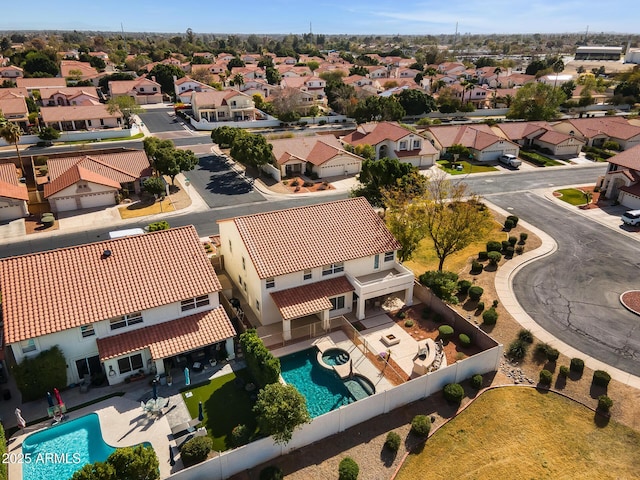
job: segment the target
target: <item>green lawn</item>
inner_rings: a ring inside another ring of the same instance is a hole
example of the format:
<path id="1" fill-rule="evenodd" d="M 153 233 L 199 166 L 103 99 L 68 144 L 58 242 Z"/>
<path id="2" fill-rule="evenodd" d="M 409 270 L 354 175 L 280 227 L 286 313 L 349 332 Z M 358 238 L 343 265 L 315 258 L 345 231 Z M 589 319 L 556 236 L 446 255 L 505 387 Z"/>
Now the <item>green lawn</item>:
<path id="1" fill-rule="evenodd" d="M 564 164 L 546 156 L 536 152 L 532 151 L 528 151 L 520 150 L 519 156 L 524 159 L 528 161 L 544 167 L 549 166 L 559 166 Z"/>
<path id="2" fill-rule="evenodd" d="M 579 205 L 583 205 L 587 203 L 587 201 L 583 191 L 575 188 L 570 188 L 566 189 L 557 190 L 556 192 L 562 194 L 558 198 L 563 201 L 575 206 Z"/>
<path id="3" fill-rule="evenodd" d="M 132 140 L 138 139 L 144 137 L 144 133 L 139 133 L 133 136 L 125 137 L 107 138 L 99 140 L 97 139 L 93 139 L 73 141 L 65 141 L 55 142 L 57 143 L 69 145 L 91 143 L 95 143 L 112 142 Z"/>
<path id="4" fill-rule="evenodd" d="M 638 478 L 638 465 L 640 461 L 640 433 L 613 420 L 605 425 L 599 418 L 597 426 L 594 412 L 575 402 L 550 392 L 542 393 L 530 388 L 509 387 L 492 390 L 484 393 L 469 407 L 432 435 L 419 453 L 409 455 L 396 478 L 400 480 L 411 480 L 420 478 L 439 479 L 502 479 L 519 480 L 542 479 L 619 479 Z"/>
<path id="5" fill-rule="evenodd" d="M 203 424 L 207 429 L 209 435 L 213 440 L 213 448 L 218 451 L 223 451 L 232 447 L 227 441 L 227 436 L 230 436 L 233 428 L 241 424 L 247 425 L 250 431 L 255 432 L 257 425 L 252 410 L 254 403 L 247 392 L 242 388 L 238 388 L 234 383 L 236 376 L 243 378 L 247 384 L 252 381 L 246 369 L 220 377 L 216 377 L 208 383 L 182 392 L 183 397 L 192 418 L 198 418 L 198 404 L 201 400 L 203 404 L 204 418 Z M 192 396 L 188 398 L 184 395 L 188 392 L 193 392 Z"/>
<path id="6" fill-rule="evenodd" d="M 456 163 L 464 168 L 462 170 L 452 169 L 450 160 L 438 160 L 437 163 L 448 173 L 452 175 L 470 174 L 477 173 L 493 171 L 498 171 L 494 166 L 486 165 L 472 164 L 466 161 L 459 161 Z"/>

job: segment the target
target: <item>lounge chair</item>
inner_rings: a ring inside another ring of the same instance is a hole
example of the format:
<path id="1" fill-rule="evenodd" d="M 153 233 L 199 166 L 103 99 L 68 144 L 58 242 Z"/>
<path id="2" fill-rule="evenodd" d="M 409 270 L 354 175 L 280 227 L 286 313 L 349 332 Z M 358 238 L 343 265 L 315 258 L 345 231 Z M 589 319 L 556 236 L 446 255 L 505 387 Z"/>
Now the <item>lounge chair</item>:
<path id="1" fill-rule="evenodd" d="M 200 429 L 176 439 L 176 447 L 179 449 L 187 442 L 192 439 L 198 437 L 206 436 L 207 432 L 205 428 L 200 428 Z"/>
<path id="2" fill-rule="evenodd" d="M 190 420 L 189 422 L 184 422 L 176 426 L 171 429 L 171 433 L 174 439 L 193 432 L 196 426 L 201 423 L 198 418 Z"/>

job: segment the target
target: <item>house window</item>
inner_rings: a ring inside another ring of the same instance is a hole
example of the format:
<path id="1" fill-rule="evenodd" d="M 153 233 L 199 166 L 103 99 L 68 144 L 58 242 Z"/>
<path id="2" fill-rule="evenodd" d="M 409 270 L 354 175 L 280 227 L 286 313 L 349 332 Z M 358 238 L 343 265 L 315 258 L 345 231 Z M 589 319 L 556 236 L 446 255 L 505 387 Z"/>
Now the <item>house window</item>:
<path id="1" fill-rule="evenodd" d="M 259 311 L 260 309 L 260 304 L 259 300 L 256 300 L 255 306 L 256 304 L 256 310 Z"/>
<path id="2" fill-rule="evenodd" d="M 81 331 L 81 334 L 83 338 L 89 337 L 95 335 L 95 331 L 93 325 L 86 325 L 80 327 Z"/>
<path id="3" fill-rule="evenodd" d="M 395 253 L 394 251 L 388 251 L 390 252 L 385 252 L 384 257 L 384 262 L 387 262 L 394 261 Z"/>
<path id="4" fill-rule="evenodd" d="M 400 141 L 399 145 L 399 149 L 402 151 L 403 150 L 407 150 L 407 141 Z"/>
<path id="5" fill-rule="evenodd" d="M 267 289 L 274 288 L 275 286 L 275 279 L 273 278 L 267 278 L 266 281 L 266 287 Z"/>
<path id="6" fill-rule="evenodd" d="M 144 92 L 144 87 L 140 87 L 140 92 Z"/>
<path id="7" fill-rule="evenodd" d="M 329 310 L 332 311 L 337 310 L 346 308 L 345 307 L 345 297 L 343 296 L 338 296 L 340 297 L 335 297 L 329 299 L 333 307 Z"/>
<path id="8" fill-rule="evenodd" d="M 157 87 L 153 87 L 153 92 L 156 92 L 157 91 Z"/>
<path id="9" fill-rule="evenodd" d="M 92 120 L 87 120 L 88 126 L 92 126 Z M 75 105 L 75 102 L 74 103 Z"/>
<path id="10" fill-rule="evenodd" d="M 181 310 L 182 312 L 202 307 L 210 304 L 209 295 L 203 295 L 197 297 L 181 301 Z"/>
<path id="11" fill-rule="evenodd" d="M 110 319 L 110 326 L 111 330 L 115 330 L 129 326 L 139 323 L 143 321 L 142 317 L 141 312 L 137 312 L 130 314 L 114 319 Z"/>
<path id="12" fill-rule="evenodd" d="M 413 149 L 419 149 L 421 148 L 421 144 L 420 140 L 414 140 L 413 143 Z"/>
<path id="13" fill-rule="evenodd" d="M 246 258 L 242 257 L 242 266 L 243 270 L 246 270 L 246 266 L 245 259 Z"/>
<path id="14" fill-rule="evenodd" d="M 379 255 L 375 255 L 374 258 L 374 269 L 378 269 L 379 267 L 380 261 L 380 257 Z"/>
<path id="15" fill-rule="evenodd" d="M 339 262 L 324 266 L 322 271 L 322 275 L 325 276 L 337 273 L 345 271 L 344 270 L 344 264 L 343 262 Z"/>
<path id="16" fill-rule="evenodd" d="M 141 354 L 136 354 L 131 356 L 122 358 L 118 360 L 118 365 L 120 375 L 130 372 L 139 370 L 143 368 L 143 362 Z"/>
<path id="17" fill-rule="evenodd" d="M 104 119 L 100 119 L 100 125 L 103 126 L 104 126 Z"/>
<path id="18" fill-rule="evenodd" d="M 303 275 L 303 280 L 308 280 L 312 279 L 312 270 L 308 269 L 309 270 L 304 270 Z"/>
<path id="19" fill-rule="evenodd" d="M 20 344 L 23 354 L 24 354 L 38 350 L 37 349 L 34 339 L 28 339 L 30 340 L 21 341 Z"/>

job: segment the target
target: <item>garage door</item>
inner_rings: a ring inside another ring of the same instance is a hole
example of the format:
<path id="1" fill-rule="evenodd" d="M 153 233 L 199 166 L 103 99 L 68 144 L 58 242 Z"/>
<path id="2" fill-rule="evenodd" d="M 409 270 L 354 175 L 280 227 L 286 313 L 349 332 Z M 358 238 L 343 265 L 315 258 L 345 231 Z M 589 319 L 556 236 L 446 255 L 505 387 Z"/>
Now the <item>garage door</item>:
<path id="1" fill-rule="evenodd" d="M 113 192 L 105 192 L 105 193 L 83 196 L 81 198 L 81 204 L 83 209 L 115 205 L 115 196 Z"/>
<path id="2" fill-rule="evenodd" d="M 344 175 L 345 169 L 343 165 L 334 165 L 330 166 L 322 166 L 319 174 L 320 178 L 323 178 Z"/>
<path id="3" fill-rule="evenodd" d="M 635 210 L 640 209 L 640 198 L 636 196 L 628 194 L 627 192 L 622 192 L 619 197 L 618 201 L 627 208 L 631 210 Z"/>
<path id="4" fill-rule="evenodd" d="M 59 212 L 66 211 L 77 210 L 76 198 L 62 198 L 54 200 L 55 206 L 54 210 Z"/>
<path id="5" fill-rule="evenodd" d="M 7 206 L 0 202 L 0 221 L 12 220 L 20 218 L 24 216 L 22 208 L 20 205 Z"/>

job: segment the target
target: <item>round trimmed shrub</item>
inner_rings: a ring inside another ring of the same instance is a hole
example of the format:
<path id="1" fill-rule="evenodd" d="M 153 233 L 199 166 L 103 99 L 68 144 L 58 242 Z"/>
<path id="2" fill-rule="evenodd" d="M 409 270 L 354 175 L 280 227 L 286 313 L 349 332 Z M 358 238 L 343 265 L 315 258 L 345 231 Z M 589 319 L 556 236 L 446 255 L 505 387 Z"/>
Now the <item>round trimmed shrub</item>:
<path id="1" fill-rule="evenodd" d="M 519 219 L 520 218 L 514 215 L 509 215 L 507 218 L 507 220 L 511 220 L 513 223 L 515 228 L 516 225 L 517 226 Z"/>
<path id="2" fill-rule="evenodd" d="M 395 432 L 391 431 L 387 435 L 385 442 L 384 447 L 390 449 L 394 453 L 398 451 L 401 444 L 401 438 L 399 434 Z"/>
<path id="3" fill-rule="evenodd" d="M 507 258 L 511 258 L 514 256 L 515 250 L 513 246 L 510 246 L 506 248 L 505 255 Z"/>
<path id="4" fill-rule="evenodd" d="M 431 427 L 431 421 L 429 417 L 425 415 L 416 415 L 411 422 L 411 431 L 418 436 L 427 437 L 430 431 Z"/>
<path id="5" fill-rule="evenodd" d="M 238 447 L 246 444 L 249 442 L 250 434 L 248 427 L 244 424 L 240 424 L 233 428 L 231 434 L 231 439 L 233 447 Z"/>
<path id="6" fill-rule="evenodd" d="M 481 260 L 487 260 L 488 258 L 488 252 L 486 251 L 480 251 L 478 254 L 478 259 Z"/>
<path id="7" fill-rule="evenodd" d="M 497 308 L 499 303 L 498 300 L 493 300 L 492 303 L 492 308 Z"/>
<path id="8" fill-rule="evenodd" d="M 182 459 L 184 466 L 187 467 L 197 464 L 207 459 L 208 455 L 212 449 L 212 439 L 208 436 L 204 436 L 200 437 L 196 437 L 186 442 L 180 450 L 180 455 Z"/>
<path id="9" fill-rule="evenodd" d="M 280 467 L 274 465 L 270 465 L 261 470 L 259 477 L 259 480 L 284 480 L 284 473 Z"/>
<path id="10" fill-rule="evenodd" d="M 493 308 L 491 308 L 485 311 L 484 311 L 482 315 L 483 321 L 484 324 L 489 326 L 494 325 L 496 324 L 498 317 L 498 312 Z"/>
<path id="11" fill-rule="evenodd" d="M 414 326 L 414 321 L 410 319 L 409 319 L 405 321 L 404 324 L 405 327 L 410 328 Z"/>
<path id="12" fill-rule="evenodd" d="M 517 245 L 515 249 L 515 253 L 520 255 L 521 254 L 523 253 L 525 249 L 523 245 Z"/>
<path id="13" fill-rule="evenodd" d="M 611 379 L 610 375 L 605 371 L 601 370 L 598 370 L 594 371 L 592 382 L 594 385 L 606 388 L 608 385 Z"/>
<path id="14" fill-rule="evenodd" d="M 460 384 L 456 383 L 446 384 L 443 390 L 443 394 L 446 401 L 451 404 L 460 404 L 464 396 L 464 389 Z"/>
<path id="15" fill-rule="evenodd" d="M 467 335 L 463 333 L 458 336 L 459 340 L 462 347 L 468 347 L 470 346 L 472 342 L 471 338 Z"/>
<path id="16" fill-rule="evenodd" d="M 514 236 L 509 236 L 508 241 L 511 246 L 515 246 L 518 240 L 518 238 Z"/>
<path id="17" fill-rule="evenodd" d="M 468 280 L 460 280 L 458 283 L 458 292 L 462 294 L 467 294 L 467 293 L 472 285 L 472 282 Z"/>
<path id="18" fill-rule="evenodd" d="M 546 356 L 547 360 L 551 362 L 555 362 L 559 358 L 560 352 L 556 349 L 552 347 L 549 347 L 546 352 Z"/>
<path id="19" fill-rule="evenodd" d="M 470 299 L 476 301 L 480 300 L 481 297 L 484 291 L 482 287 L 475 285 L 471 286 L 468 290 L 468 294 Z"/>
<path id="20" fill-rule="evenodd" d="M 550 345 L 544 342 L 540 342 L 538 343 L 537 343 L 534 350 L 535 354 L 541 357 L 546 357 L 546 354 L 549 349 L 551 349 Z"/>
<path id="21" fill-rule="evenodd" d="M 471 385 L 475 390 L 479 390 L 482 388 L 483 384 L 483 379 L 482 375 L 478 374 L 477 374 L 471 377 Z"/>
<path id="22" fill-rule="evenodd" d="M 502 258 L 501 252 L 497 251 L 492 251 L 488 253 L 489 262 L 492 265 L 496 267 Z"/>
<path id="23" fill-rule="evenodd" d="M 439 335 L 443 340 L 447 340 L 453 335 L 454 331 L 453 327 L 452 327 L 448 325 L 442 325 L 438 328 L 439 334 Z"/>
<path id="24" fill-rule="evenodd" d="M 479 311 L 483 311 L 485 307 L 484 302 L 481 301 L 477 303 L 476 309 Z"/>
<path id="25" fill-rule="evenodd" d="M 504 221 L 504 229 L 506 230 L 510 230 L 514 228 L 515 226 L 514 222 L 512 220 L 508 219 Z"/>
<path id="26" fill-rule="evenodd" d="M 525 357 L 528 350 L 529 344 L 523 340 L 517 339 L 510 343 L 507 351 L 507 355 L 511 358 L 515 360 L 521 360 Z"/>
<path id="27" fill-rule="evenodd" d="M 550 385 L 552 381 L 553 375 L 550 371 L 544 369 L 540 372 L 539 376 L 539 380 L 540 384 L 546 385 Z"/>
<path id="28" fill-rule="evenodd" d="M 518 339 L 522 340 L 523 342 L 532 343 L 534 338 L 532 333 L 530 330 L 526 329 L 521 329 L 518 333 Z"/>
<path id="29" fill-rule="evenodd" d="M 506 240 L 501 242 L 502 247 L 501 251 L 504 252 L 506 252 L 507 248 L 511 246 L 511 244 Z"/>
<path id="30" fill-rule="evenodd" d="M 597 410 L 604 413 L 608 413 L 613 405 L 613 402 L 611 398 L 606 395 L 600 395 L 598 398 L 598 403 Z"/>
<path id="31" fill-rule="evenodd" d="M 406 313 L 403 311 L 399 311 L 401 312 L 398 312 L 396 316 L 397 316 L 398 319 L 402 319 L 406 318 Z"/>
<path id="32" fill-rule="evenodd" d="M 521 232 L 519 236 L 519 242 L 522 244 L 524 244 L 526 241 L 528 237 L 528 234 L 524 232 Z"/>
<path id="33" fill-rule="evenodd" d="M 566 377 L 569 375 L 569 367 L 568 367 L 564 365 L 560 367 L 559 372 L 559 376 Z"/>
<path id="34" fill-rule="evenodd" d="M 570 362 L 570 371 L 575 373 L 582 374 L 584 370 L 584 360 L 579 358 L 572 358 Z"/>
<path id="35" fill-rule="evenodd" d="M 472 261 L 471 269 L 470 273 L 473 274 L 479 274 L 483 272 L 484 266 L 480 262 L 473 260 L 475 261 Z"/>
<path id="36" fill-rule="evenodd" d="M 497 241 L 488 241 L 486 245 L 486 250 L 488 253 L 493 252 L 500 252 L 502 248 L 502 246 L 501 242 Z"/>
<path id="37" fill-rule="evenodd" d="M 339 480 L 356 480 L 358 476 L 359 472 L 359 467 L 357 463 L 353 459 L 349 457 L 345 457 L 340 461 L 339 466 Z"/>

